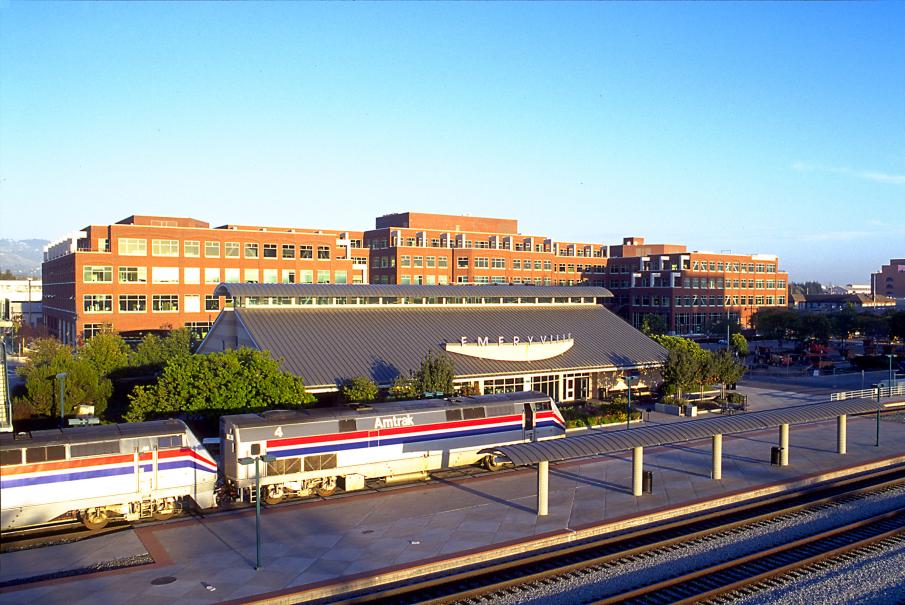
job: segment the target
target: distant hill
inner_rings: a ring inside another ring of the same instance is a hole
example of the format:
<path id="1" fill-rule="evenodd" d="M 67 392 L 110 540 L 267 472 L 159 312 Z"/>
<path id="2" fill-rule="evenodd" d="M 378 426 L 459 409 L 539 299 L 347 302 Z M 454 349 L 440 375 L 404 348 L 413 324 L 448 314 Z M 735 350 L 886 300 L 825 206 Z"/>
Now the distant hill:
<path id="1" fill-rule="evenodd" d="M 0 271 L 10 270 L 14 275 L 20 275 L 41 277 L 41 264 L 43 260 L 43 247 L 50 243 L 48 240 L 38 239 L 15 240 L 7 239 L 0 239 Z"/>

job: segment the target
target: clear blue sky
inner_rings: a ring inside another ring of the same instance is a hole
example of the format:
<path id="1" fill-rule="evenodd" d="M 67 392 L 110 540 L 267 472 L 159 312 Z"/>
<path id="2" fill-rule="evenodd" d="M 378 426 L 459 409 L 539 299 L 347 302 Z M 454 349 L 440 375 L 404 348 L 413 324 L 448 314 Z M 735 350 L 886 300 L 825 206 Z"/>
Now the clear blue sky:
<path id="1" fill-rule="evenodd" d="M 192 216 L 218 225 L 226 222 L 338 228 L 370 228 L 376 215 L 406 210 L 518 217 L 522 232 L 570 240 L 618 243 L 627 234 L 687 245 L 692 249 L 777 254 L 794 279 L 866 283 L 870 271 L 905 253 L 905 3 L 556 3 L 132 4 L 0 3 L 0 237 L 54 239 L 89 223 L 111 223 L 133 213 Z"/>

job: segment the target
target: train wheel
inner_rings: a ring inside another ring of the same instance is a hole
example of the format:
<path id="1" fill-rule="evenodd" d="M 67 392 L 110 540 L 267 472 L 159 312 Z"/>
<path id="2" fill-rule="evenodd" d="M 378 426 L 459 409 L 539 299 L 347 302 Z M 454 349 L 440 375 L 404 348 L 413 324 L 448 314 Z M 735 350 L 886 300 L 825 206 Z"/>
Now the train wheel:
<path id="1" fill-rule="evenodd" d="M 503 464 L 496 461 L 496 457 L 492 455 L 486 455 L 482 460 L 482 466 L 489 471 L 496 471 L 502 468 Z"/>
<path id="2" fill-rule="evenodd" d="M 279 503 L 283 500 L 284 494 L 281 486 L 273 485 L 267 487 L 266 492 L 264 499 L 265 502 L 270 505 L 274 505 Z"/>
<path id="3" fill-rule="evenodd" d="M 337 486 L 336 477 L 330 477 L 324 479 L 320 487 L 316 488 L 316 494 L 322 497 L 327 497 L 331 496 L 336 492 Z"/>
<path id="4" fill-rule="evenodd" d="M 84 510 L 79 512 L 79 519 L 88 530 L 98 530 L 103 528 L 107 525 L 109 520 L 105 510 L 95 508 Z"/>

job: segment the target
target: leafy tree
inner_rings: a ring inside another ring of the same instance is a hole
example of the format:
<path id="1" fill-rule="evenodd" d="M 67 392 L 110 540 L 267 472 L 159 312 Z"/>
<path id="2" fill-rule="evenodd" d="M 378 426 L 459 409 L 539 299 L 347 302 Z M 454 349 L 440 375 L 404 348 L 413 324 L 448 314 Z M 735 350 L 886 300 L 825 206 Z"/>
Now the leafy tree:
<path id="1" fill-rule="evenodd" d="M 108 376 L 115 371 L 128 366 L 130 349 L 121 336 L 111 330 L 102 332 L 89 339 L 79 351 L 78 356 L 89 363 L 97 371 L 100 376 Z"/>
<path id="2" fill-rule="evenodd" d="M 657 334 L 665 334 L 668 330 L 668 325 L 665 319 L 660 314 L 645 314 L 642 321 L 641 328 L 641 332 L 649 336 Z"/>
<path id="3" fill-rule="evenodd" d="M 857 313 L 853 308 L 851 303 L 839 312 L 834 314 L 830 318 L 830 332 L 834 337 L 839 338 L 842 342 L 842 347 L 845 348 L 845 344 L 851 333 L 856 330 L 858 320 Z"/>
<path id="4" fill-rule="evenodd" d="M 898 311 L 889 315 L 888 320 L 888 324 L 890 337 L 905 341 L 905 311 Z"/>
<path id="5" fill-rule="evenodd" d="M 169 360 L 156 384 L 136 387 L 130 397 L 130 405 L 125 417 L 130 423 L 150 418 L 182 414 L 215 415 L 227 412 L 255 411 L 274 406 L 285 407 L 300 407 L 313 403 L 314 397 L 306 392 L 302 379 L 280 369 L 280 364 L 266 352 L 241 347 L 240 349 L 202 355 L 179 355 Z"/>
<path id="6" fill-rule="evenodd" d="M 343 397 L 349 402 L 370 402 L 376 400 L 379 390 L 377 384 L 373 381 L 363 376 L 358 376 L 346 381 L 341 390 Z"/>
<path id="7" fill-rule="evenodd" d="M 389 389 L 389 394 L 398 399 L 414 399 L 418 397 L 418 393 L 416 384 L 416 380 L 412 374 L 404 375 L 401 374 L 395 378 L 393 383 Z"/>
<path id="8" fill-rule="evenodd" d="M 90 361 L 74 356 L 70 348 L 54 339 L 38 339 L 32 343 L 32 350 L 29 354 L 25 364 L 16 371 L 25 381 L 25 397 L 19 399 L 17 404 L 28 406 L 34 415 L 58 416 L 60 412 L 59 382 L 56 376 L 60 373 L 67 373 L 64 383 L 66 415 L 73 414 L 78 405 L 95 405 L 95 414 L 102 415 L 112 391 L 112 384 L 110 380 L 99 374 L 96 368 Z"/>
<path id="9" fill-rule="evenodd" d="M 744 357 L 748 355 L 750 351 L 748 341 L 742 333 L 731 334 L 730 341 L 730 347 L 738 356 Z"/>
<path id="10" fill-rule="evenodd" d="M 730 335 L 740 333 L 741 327 L 737 319 L 728 319 L 724 317 L 720 317 L 720 318 L 710 323 L 708 331 L 710 335 L 724 337 L 727 332 L 727 322 Z"/>
<path id="11" fill-rule="evenodd" d="M 795 282 L 789 283 L 790 289 L 795 290 L 805 295 L 818 295 L 823 293 L 823 287 L 819 282 L 813 281 L 800 282 L 802 283 Z"/>
<path id="12" fill-rule="evenodd" d="M 887 317 L 876 315 L 872 313 L 859 313 L 857 324 L 859 332 L 866 336 L 877 339 L 882 339 L 887 337 L 890 333 L 890 325 Z"/>
<path id="13" fill-rule="evenodd" d="M 417 392 L 420 394 L 432 392 L 452 393 L 453 389 L 454 368 L 451 360 L 447 355 L 428 352 L 423 360 L 419 369 L 414 375 L 414 380 Z"/>
<path id="14" fill-rule="evenodd" d="M 669 351 L 668 357 L 662 371 L 662 376 L 665 384 L 675 389 L 677 400 L 681 400 L 683 391 L 689 389 L 697 382 L 700 375 L 700 358 L 687 348 L 676 348 Z"/>
<path id="15" fill-rule="evenodd" d="M 823 342 L 828 340 L 831 330 L 831 325 L 830 321 L 825 314 L 817 313 L 803 313 L 798 315 L 796 326 L 796 332 L 799 338 L 806 339 L 813 338 Z"/>
<path id="16" fill-rule="evenodd" d="M 159 368 L 164 366 L 169 360 L 182 355 L 189 355 L 192 350 L 193 338 L 192 333 L 187 329 L 184 328 L 170 331 L 166 336 L 162 337 L 149 333 L 144 336 L 130 356 L 129 365 L 137 367 L 144 367 Z"/>
<path id="17" fill-rule="evenodd" d="M 715 378 L 722 386 L 722 396 L 725 400 L 727 385 L 735 383 L 744 375 L 745 369 L 744 365 L 734 358 L 732 354 L 726 351 L 720 351 L 712 356 L 712 367 Z"/>
<path id="18" fill-rule="evenodd" d="M 755 328 L 758 333 L 766 338 L 778 340 L 781 349 L 783 340 L 792 336 L 797 326 L 797 316 L 796 312 L 790 309 L 780 308 L 761 308 L 753 315 L 752 320 Z"/>

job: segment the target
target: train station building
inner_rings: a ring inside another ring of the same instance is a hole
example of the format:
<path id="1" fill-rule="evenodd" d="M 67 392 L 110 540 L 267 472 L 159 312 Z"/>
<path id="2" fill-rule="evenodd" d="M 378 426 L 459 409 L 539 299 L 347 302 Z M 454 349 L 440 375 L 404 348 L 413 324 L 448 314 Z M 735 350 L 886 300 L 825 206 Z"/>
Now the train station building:
<path id="1" fill-rule="evenodd" d="M 667 351 L 600 304 L 611 295 L 607 288 L 556 286 L 457 286 L 297 284 L 223 284 L 219 285 L 213 294 L 233 300 L 232 306 L 223 310 L 198 350 L 201 354 L 246 346 L 272 352 L 285 369 L 303 378 L 310 393 L 336 392 L 347 380 L 363 375 L 385 389 L 397 378 L 418 370 L 427 353 L 447 354 L 454 364 L 456 390 L 474 395 L 533 390 L 544 392 L 558 401 L 597 399 L 629 388 L 641 395 L 657 382 Z M 636 378 L 627 385 L 624 379 L 629 372 Z"/>

